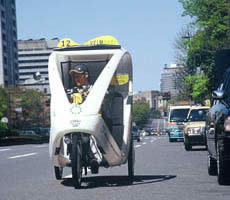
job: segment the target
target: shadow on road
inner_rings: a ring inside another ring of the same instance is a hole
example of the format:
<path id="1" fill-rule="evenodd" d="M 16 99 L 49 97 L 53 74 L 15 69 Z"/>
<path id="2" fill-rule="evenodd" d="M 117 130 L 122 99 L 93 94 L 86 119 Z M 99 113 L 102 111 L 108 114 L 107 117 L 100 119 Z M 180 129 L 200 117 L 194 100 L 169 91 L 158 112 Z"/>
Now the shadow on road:
<path id="1" fill-rule="evenodd" d="M 133 181 L 129 180 L 130 179 L 126 176 L 102 176 L 88 177 L 82 178 L 82 189 L 87 189 L 101 187 L 117 187 L 133 185 L 148 184 L 160 182 L 169 180 L 177 177 L 174 175 L 136 175 L 133 179 Z M 72 178 L 64 178 L 61 184 L 68 187 L 74 187 L 73 184 Z"/>

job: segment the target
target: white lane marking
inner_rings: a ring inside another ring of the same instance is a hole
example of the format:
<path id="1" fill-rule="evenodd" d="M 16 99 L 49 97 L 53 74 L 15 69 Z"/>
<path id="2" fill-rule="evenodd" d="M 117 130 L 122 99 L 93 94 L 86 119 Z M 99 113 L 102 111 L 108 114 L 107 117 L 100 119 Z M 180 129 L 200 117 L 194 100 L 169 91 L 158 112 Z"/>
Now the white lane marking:
<path id="1" fill-rule="evenodd" d="M 152 143 L 158 139 L 152 139 L 151 142 Z"/>
<path id="2" fill-rule="evenodd" d="M 142 143 L 145 145 L 146 143 L 147 142 Z"/>
<path id="3" fill-rule="evenodd" d="M 8 151 L 12 149 L 0 149 L 0 152 Z"/>
<path id="4" fill-rule="evenodd" d="M 19 155 L 10 157 L 7 159 L 13 159 L 17 158 L 26 157 L 38 154 L 39 153 L 28 153 L 30 154 Z"/>
<path id="5" fill-rule="evenodd" d="M 135 148 L 141 147 L 141 145 L 135 145 Z"/>
<path id="6" fill-rule="evenodd" d="M 48 148 L 48 146 L 46 145 L 42 145 L 38 146 L 34 146 L 34 148 Z"/>

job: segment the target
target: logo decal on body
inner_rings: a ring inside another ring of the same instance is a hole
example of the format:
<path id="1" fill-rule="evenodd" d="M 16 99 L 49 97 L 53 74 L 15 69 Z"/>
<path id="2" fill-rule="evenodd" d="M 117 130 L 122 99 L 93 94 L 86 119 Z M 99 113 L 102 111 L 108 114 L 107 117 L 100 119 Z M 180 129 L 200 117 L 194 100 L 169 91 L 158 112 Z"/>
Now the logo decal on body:
<path id="1" fill-rule="evenodd" d="M 70 123 L 71 123 L 73 127 L 78 127 L 80 125 L 81 121 L 79 120 L 71 120 Z"/>
<path id="2" fill-rule="evenodd" d="M 77 115 L 81 113 L 82 111 L 82 110 L 80 106 L 81 105 L 75 104 L 74 103 L 70 109 L 70 112 L 75 115 Z"/>

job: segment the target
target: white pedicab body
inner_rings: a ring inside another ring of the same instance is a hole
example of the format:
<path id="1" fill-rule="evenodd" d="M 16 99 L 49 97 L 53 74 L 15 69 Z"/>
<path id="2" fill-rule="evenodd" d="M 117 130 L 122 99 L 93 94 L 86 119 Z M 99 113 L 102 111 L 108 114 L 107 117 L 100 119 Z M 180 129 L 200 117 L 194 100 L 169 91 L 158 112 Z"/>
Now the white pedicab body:
<path id="1" fill-rule="evenodd" d="M 61 48 L 52 52 L 49 59 L 49 76 L 51 96 L 51 126 L 49 150 L 55 169 L 56 178 L 60 180 L 62 173 L 62 169 L 67 166 L 72 166 L 73 179 L 75 179 L 75 187 L 79 187 L 81 179 L 81 170 L 78 168 L 88 167 L 88 164 L 81 161 L 82 157 L 82 145 L 85 137 L 90 137 L 94 138 L 96 148 L 101 159 L 100 165 L 105 167 L 116 166 L 124 164 L 128 161 L 129 176 L 133 177 L 134 153 L 131 134 L 132 90 L 132 66 L 130 54 L 125 50 L 119 46 L 97 45 L 99 46 L 81 46 Z M 81 104 L 71 103 L 66 93 L 66 89 L 71 88 L 71 79 L 68 72 L 75 63 L 84 63 L 87 67 L 89 71 L 90 83 L 92 87 L 85 101 Z M 68 145 L 63 141 L 67 135 L 71 135 L 72 151 L 68 152 Z M 102 105 L 108 112 L 101 113 Z M 107 123 L 106 118 L 110 118 L 111 123 Z M 109 101 L 105 100 L 106 96 L 110 96 Z M 73 152 L 74 147 L 77 151 Z M 73 156 L 79 156 L 76 158 Z"/>

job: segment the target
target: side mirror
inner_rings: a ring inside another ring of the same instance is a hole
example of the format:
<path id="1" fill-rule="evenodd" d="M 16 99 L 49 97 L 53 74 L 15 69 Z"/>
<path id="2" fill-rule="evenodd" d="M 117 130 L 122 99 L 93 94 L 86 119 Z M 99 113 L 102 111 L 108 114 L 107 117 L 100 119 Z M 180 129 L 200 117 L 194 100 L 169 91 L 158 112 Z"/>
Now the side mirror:
<path id="1" fill-rule="evenodd" d="M 224 98 L 224 91 L 222 90 L 216 90 L 212 92 L 212 98 L 215 100 L 223 100 Z"/>

